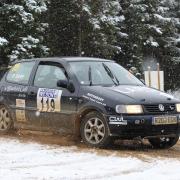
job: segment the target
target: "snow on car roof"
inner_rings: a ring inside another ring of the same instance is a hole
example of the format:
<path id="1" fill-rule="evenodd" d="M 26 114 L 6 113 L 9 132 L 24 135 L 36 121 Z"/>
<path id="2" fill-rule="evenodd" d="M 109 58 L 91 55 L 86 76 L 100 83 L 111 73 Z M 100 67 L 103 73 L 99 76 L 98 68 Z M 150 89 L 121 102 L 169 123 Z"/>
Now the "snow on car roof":
<path id="1" fill-rule="evenodd" d="M 63 57 L 61 58 L 67 61 L 111 61 L 113 60 L 102 59 L 102 58 L 88 57 Z"/>
<path id="2" fill-rule="evenodd" d="M 33 61 L 37 60 L 44 61 L 62 61 L 60 62 L 65 61 L 71 62 L 74 61 L 72 62 L 78 61 L 76 62 L 83 61 L 106 61 L 108 62 L 113 60 L 101 59 L 102 58 L 87 57 L 49 57 L 47 58 L 39 58 L 25 59 L 19 60 L 14 62 L 13 64 L 18 62 L 29 61 Z"/>

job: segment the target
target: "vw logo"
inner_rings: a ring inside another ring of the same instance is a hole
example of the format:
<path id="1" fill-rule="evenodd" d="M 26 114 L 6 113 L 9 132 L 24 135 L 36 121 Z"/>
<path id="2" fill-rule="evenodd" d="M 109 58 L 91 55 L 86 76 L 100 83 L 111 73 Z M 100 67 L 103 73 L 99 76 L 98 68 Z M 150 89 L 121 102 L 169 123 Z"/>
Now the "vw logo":
<path id="1" fill-rule="evenodd" d="M 159 109 L 160 111 L 164 111 L 165 109 L 164 105 L 160 104 L 159 105 Z"/>

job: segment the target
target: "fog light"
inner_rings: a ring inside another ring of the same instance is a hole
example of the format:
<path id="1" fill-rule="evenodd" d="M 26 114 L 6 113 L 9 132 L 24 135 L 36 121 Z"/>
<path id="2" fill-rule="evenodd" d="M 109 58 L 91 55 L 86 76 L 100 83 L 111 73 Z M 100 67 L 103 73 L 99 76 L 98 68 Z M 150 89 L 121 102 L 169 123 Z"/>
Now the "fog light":
<path id="1" fill-rule="evenodd" d="M 180 112 L 180 104 L 176 104 L 176 108 L 177 112 Z"/>

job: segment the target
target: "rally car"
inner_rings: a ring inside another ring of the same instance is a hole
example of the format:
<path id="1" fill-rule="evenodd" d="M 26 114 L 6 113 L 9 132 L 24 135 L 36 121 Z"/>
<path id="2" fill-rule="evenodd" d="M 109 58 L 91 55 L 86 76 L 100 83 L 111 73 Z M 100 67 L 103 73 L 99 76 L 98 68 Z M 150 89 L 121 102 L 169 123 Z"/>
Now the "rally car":
<path id="1" fill-rule="evenodd" d="M 180 128 L 180 101 L 165 93 L 148 87 L 139 80 L 128 71 L 113 61 L 96 58 L 74 57 L 60 57 L 58 58 L 42 58 L 17 61 L 3 76 L 0 82 L 0 133 L 7 133 L 13 129 L 23 129 L 37 131 L 51 131 L 55 133 L 68 133 L 79 135 L 85 144 L 95 147 L 106 147 L 115 139 L 134 139 L 138 138 L 142 139 L 147 138 L 154 148 L 169 148 L 176 144 L 179 138 Z"/>

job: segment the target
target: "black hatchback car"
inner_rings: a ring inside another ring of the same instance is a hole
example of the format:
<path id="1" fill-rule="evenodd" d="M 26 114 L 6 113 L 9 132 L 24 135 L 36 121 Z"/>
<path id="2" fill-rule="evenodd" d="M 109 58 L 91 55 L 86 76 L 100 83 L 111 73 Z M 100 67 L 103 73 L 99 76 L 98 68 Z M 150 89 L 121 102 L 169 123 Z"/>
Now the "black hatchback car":
<path id="1" fill-rule="evenodd" d="M 148 87 L 122 67 L 113 61 L 109 60 L 95 58 L 75 57 L 63 57 L 61 58 L 46 58 L 23 60 L 17 62 L 5 73 L 0 82 L 0 133 L 8 133 L 12 128 L 19 129 L 24 129 L 36 131 L 52 131 L 56 133 L 68 133 L 80 135 L 83 141 L 87 144 L 94 147 L 106 147 L 113 139 L 124 139 L 147 138 L 154 148 L 168 148 L 176 144 L 179 138 L 180 128 L 180 101 L 165 93 Z"/>

